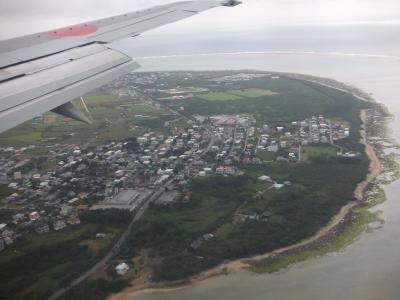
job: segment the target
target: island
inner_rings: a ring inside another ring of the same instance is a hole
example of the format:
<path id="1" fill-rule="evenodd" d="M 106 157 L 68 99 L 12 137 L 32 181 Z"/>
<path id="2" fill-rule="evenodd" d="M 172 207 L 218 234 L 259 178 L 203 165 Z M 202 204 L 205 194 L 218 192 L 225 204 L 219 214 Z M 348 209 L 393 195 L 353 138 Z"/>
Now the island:
<path id="1" fill-rule="evenodd" d="M 368 138 L 381 130 L 388 113 L 368 95 L 353 87 L 328 79 L 296 74 L 252 71 L 226 71 L 192 72 L 172 72 L 132 73 L 84 97 L 76 103 L 83 107 L 93 121 L 90 126 L 49 113 L 28 122 L 0 136 L 0 266 L 2 270 L 0 292 L 8 299 L 103 299 L 126 288 L 131 292 L 148 288 L 180 286 L 215 275 L 246 267 L 259 272 L 282 267 L 282 259 L 293 253 L 303 253 L 330 243 L 354 221 L 352 209 L 365 204 L 364 194 L 382 170 L 382 164 Z M 114 299 L 124 299 L 122 293 Z"/>

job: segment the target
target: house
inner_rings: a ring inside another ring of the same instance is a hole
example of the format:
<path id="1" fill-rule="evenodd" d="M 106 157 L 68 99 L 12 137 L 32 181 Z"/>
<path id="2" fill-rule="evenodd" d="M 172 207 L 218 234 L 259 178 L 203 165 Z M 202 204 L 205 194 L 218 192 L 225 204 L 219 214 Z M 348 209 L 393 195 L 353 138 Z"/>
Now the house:
<path id="1" fill-rule="evenodd" d="M 260 216 L 261 220 L 266 221 L 270 220 L 269 219 L 272 215 L 273 214 L 269 211 L 267 211 L 263 212 Z"/>
<path id="2" fill-rule="evenodd" d="M 89 206 L 84 204 L 79 205 L 77 208 L 79 211 L 84 211 L 89 209 Z"/>
<path id="3" fill-rule="evenodd" d="M 9 237 L 13 237 L 15 234 L 16 233 L 12 230 L 11 230 L 5 229 L 7 230 L 2 231 L 1 236 L 4 238 Z"/>
<path id="4" fill-rule="evenodd" d="M 199 237 L 197 238 L 190 244 L 190 248 L 192 248 L 194 250 L 198 249 L 201 245 L 204 242 L 203 237 Z"/>
<path id="5" fill-rule="evenodd" d="M 61 220 L 59 220 L 55 222 L 54 221 L 53 226 L 54 230 L 57 231 L 62 229 L 66 227 L 66 225 L 65 221 Z"/>
<path id="6" fill-rule="evenodd" d="M 4 237 L 4 241 L 7 246 L 8 246 L 14 243 L 14 239 L 10 237 Z"/>
<path id="7" fill-rule="evenodd" d="M 203 237 L 204 240 L 207 241 L 215 237 L 214 234 L 210 233 L 206 233 L 208 234 L 204 234 Z"/>
<path id="8" fill-rule="evenodd" d="M 278 190 L 282 189 L 285 185 L 283 184 L 279 184 L 277 183 L 273 185 L 274 188 Z"/>
<path id="9" fill-rule="evenodd" d="M 62 216 L 66 216 L 72 213 L 73 211 L 73 207 L 71 206 L 67 206 L 65 205 L 61 207 L 60 213 Z"/>
<path id="10" fill-rule="evenodd" d="M 49 225 L 45 224 L 42 224 L 38 226 L 35 229 L 35 231 L 36 233 L 41 235 L 42 234 L 48 233 L 50 230 L 50 229 Z"/>
<path id="11" fill-rule="evenodd" d="M 77 216 L 73 215 L 71 216 L 67 219 L 67 223 L 71 225 L 76 225 L 80 224 L 80 220 Z"/>
<path id="12" fill-rule="evenodd" d="M 258 176 L 258 180 L 265 182 L 272 182 L 272 181 L 271 177 L 264 175 L 259 177 Z"/>
<path id="13" fill-rule="evenodd" d="M 277 152 L 279 150 L 279 146 L 277 144 L 273 144 L 269 146 L 268 145 L 267 150 L 269 152 Z"/>
<path id="14" fill-rule="evenodd" d="M 115 269 L 118 274 L 120 275 L 124 275 L 128 272 L 130 268 L 128 264 L 124 263 L 120 263 L 122 264 L 117 265 Z"/>
<path id="15" fill-rule="evenodd" d="M 35 211 L 31 213 L 30 212 L 29 217 L 31 221 L 35 221 L 40 219 L 40 214 L 37 212 Z"/>
<path id="16" fill-rule="evenodd" d="M 13 222 L 15 224 L 17 224 L 23 220 L 25 216 L 23 215 L 25 214 L 19 213 L 16 214 L 12 216 Z"/>
<path id="17" fill-rule="evenodd" d="M 194 250 L 195 250 L 200 247 L 203 242 L 207 241 L 215 237 L 213 234 L 209 233 L 208 234 L 204 234 L 203 236 L 197 238 L 190 244 L 190 248 Z"/>
<path id="18" fill-rule="evenodd" d="M 13 182 L 9 184 L 8 187 L 11 188 L 15 188 L 19 185 L 17 184 L 19 183 Z"/>

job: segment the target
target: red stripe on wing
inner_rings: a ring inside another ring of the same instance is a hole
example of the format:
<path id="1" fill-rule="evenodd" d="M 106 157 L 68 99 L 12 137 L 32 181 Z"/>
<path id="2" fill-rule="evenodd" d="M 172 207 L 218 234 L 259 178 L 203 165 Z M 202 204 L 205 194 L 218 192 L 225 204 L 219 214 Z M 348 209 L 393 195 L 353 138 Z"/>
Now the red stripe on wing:
<path id="1" fill-rule="evenodd" d="M 87 35 L 95 32 L 98 30 L 97 26 L 89 24 L 84 24 L 82 25 L 78 25 L 54 30 L 44 33 L 47 35 L 61 37 L 74 36 L 78 36 Z"/>

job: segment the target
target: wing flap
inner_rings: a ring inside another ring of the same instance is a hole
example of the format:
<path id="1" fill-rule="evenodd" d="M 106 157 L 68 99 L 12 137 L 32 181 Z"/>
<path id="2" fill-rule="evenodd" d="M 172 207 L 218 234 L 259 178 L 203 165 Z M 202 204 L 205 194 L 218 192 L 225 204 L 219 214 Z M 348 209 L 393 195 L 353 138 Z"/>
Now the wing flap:
<path id="1" fill-rule="evenodd" d="M 139 67 L 137 63 L 133 62 L 131 58 L 119 52 L 97 44 L 94 48 L 86 49 L 75 49 L 70 51 L 70 57 L 74 56 L 74 60 L 66 59 L 64 54 L 55 66 L 48 66 L 48 58 L 39 59 L 34 61 L 36 69 L 33 69 L 32 62 L 28 62 L 27 68 L 33 70 L 32 74 L 25 74 L 14 79 L 3 82 L 0 86 L 0 127 L 2 131 L 6 130 L 37 115 L 57 107 L 85 93 L 106 83 L 106 82 L 131 71 Z M 21 73 L 12 70 L 13 66 L 7 70 L 15 75 Z M 24 65 L 18 65 L 13 68 L 21 69 Z"/>
<path id="2" fill-rule="evenodd" d="M 70 50 L 49 56 L 44 57 L 39 60 L 35 60 L 5 68 L 0 69 L 0 82 L 23 75 L 29 75 L 72 61 L 79 59 L 105 51 L 107 49 L 103 46 L 98 44 L 92 44 L 87 46 L 74 48 Z"/>
<path id="3" fill-rule="evenodd" d="M 9 107 L 15 106 L 53 91 L 64 87 L 124 63 L 131 61 L 131 58 L 119 52 L 109 49 L 77 60 L 67 62 L 41 71 L 30 75 L 26 75 L 3 83 L 0 87 L 0 112 Z"/>

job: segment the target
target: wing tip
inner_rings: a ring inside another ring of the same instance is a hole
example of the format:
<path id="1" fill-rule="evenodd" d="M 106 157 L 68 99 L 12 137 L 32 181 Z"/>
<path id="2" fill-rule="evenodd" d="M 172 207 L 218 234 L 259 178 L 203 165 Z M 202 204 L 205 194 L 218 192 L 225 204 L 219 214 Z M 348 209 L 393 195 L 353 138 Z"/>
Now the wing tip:
<path id="1" fill-rule="evenodd" d="M 230 1 L 226 1 L 223 5 L 222 3 L 223 6 L 232 7 L 242 4 L 242 2 L 237 0 L 228 0 Z"/>

